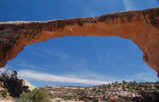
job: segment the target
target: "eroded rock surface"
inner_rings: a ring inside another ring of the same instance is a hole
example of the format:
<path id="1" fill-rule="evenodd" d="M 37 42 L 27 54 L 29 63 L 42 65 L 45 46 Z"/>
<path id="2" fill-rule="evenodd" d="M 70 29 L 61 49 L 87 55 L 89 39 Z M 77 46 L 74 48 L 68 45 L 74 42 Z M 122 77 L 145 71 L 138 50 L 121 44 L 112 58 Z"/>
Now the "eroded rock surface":
<path id="1" fill-rule="evenodd" d="M 36 86 L 32 85 L 29 81 L 22 79 L 23 81 L 23 86 L 27 86 L 28 88 L 28 90 L 32 91 L 36 88 L 38 88 Z"/>
<path id="2" fill-rule="evenodd" d="M 115 13 L 111 13 L 96 17 L 77 18 L 60 20 L 44 21 L 38 22 L 20 21 L 0 22 L 0 67 L 4 67 L 6 65 L 7 61 L 12 59 L 16 57 L 16 55 L 22 51 L 25 46 L 25 45 L 32 44 L 36 42 L 45 41 L 52 38 L 56 37 L 75 36 L 118 36 L 124 38 L 130 39 L 137 44 L 144 53 L 144 57 L 143 58 L 145 62 L 159 74 L 159 8 L 154 8 L 156 9 L 151 9 L 140 11 L 142 10 L 135 11 L 131 11 Z"/>

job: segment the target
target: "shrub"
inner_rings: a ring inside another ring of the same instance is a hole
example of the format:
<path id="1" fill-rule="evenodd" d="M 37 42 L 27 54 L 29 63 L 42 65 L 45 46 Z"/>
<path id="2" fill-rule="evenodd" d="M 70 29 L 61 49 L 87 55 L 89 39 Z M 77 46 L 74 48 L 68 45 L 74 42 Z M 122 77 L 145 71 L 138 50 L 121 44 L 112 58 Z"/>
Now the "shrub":
<path id="1" fill-rule="evenodd" d="M 32 98 L 34 102 L 50 102 L 50 96 L 46 89 L 42 88 L 39 89 L 35 88 L 32 93 Z"/>
<path id="2" fill-rule="evenodd" d="M 20 98 L 17 98 L 15 102 L 33 102 L 32 99 L 32 93 L 30 92 L 22 92 L 22 95 L 21 93 Z"/>
<path id="3" fill-rule="evenodd" d="M 20 98 L 15 101 L 17 102 L 52 102 L 50 100 L 50 96 L 46 89 L 42 88 L 39 89 L 37 88 L 35 89 L 31 92 L 23 92 L 20 96 Z"/>
<path id="4" fill-rule="evenodd" d="M 64 99 L 66 102 L 66 100 L 70 100 L 74 98 L 74 97 L 70 95 L 68 96 L 61 96 L 60 98 Z"/>
<path id="5" fill-rule="evenodd" d="M 20 98 L 24 99 L 28 99 L 32 100 L 32 93 L 30 92 L 23 92 L 20 96 Z"/>
<path id="6" fill-rule="evenodd" d="M 2 96 L 6 98 L 8 91 L 8 89 L 4 88 L 1 93 Z"/>

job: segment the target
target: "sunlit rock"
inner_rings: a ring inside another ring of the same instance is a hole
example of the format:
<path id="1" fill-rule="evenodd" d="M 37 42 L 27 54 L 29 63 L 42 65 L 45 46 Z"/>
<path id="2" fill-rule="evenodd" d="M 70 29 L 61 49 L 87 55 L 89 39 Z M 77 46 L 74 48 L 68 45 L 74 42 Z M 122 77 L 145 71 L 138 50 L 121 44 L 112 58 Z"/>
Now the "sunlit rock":
<path id="1" fill-rule="evenodd" d="M 45 21 L 33 22 L 35 21 L 28 22 L 30 21 L 16 21 L 4 22 L 0 22 L 0 67 L 4 67 L 6 65 L 7 61 L 12 59 L 16 57 L 18 53 L 20 53 L 26 45 L 35 43 L 36 42 L 45 41 L 49 39 L 57 37 L 74 36 L 118 36 L 124 38 L 130 39 L 137 44 L 144 54 L 143 58 L 145 62 L 159 74 L 159 19 L 159 8 L 154 8 L 156 9 L 141 10 L 135 11 L 131 11 L 115 13 L 111 13 L 96 17 L 77 18 L 60 20 Z"/>

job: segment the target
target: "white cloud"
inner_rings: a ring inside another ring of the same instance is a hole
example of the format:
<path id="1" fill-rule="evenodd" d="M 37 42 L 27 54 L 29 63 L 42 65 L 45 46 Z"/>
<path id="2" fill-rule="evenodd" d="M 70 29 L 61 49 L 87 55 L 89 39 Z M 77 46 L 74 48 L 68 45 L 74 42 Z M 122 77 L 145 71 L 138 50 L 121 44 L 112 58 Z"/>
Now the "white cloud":
<path id="1" fill-rule="evenodd" d="M 123 1 L 125 5 L 126 10 L 135 10 L 139 9 L 137 10 L 142 9 L 154 8 L 158 7 L 157 0 L 140 0 L 142 1 L 138 0 L 123 0 Z"/>
<path id="2" fill-rule="evenodd" d="M 74 75 L 62 75 L 64 76 L 60 75 L 62 76 L 51 74 L 45 73 L 29 70 L 19 70 L 18 73 L 18 77 L 21 78 L 27 79 L 40 81 L 47 82 L 54 82 L 69 83 L 74 83 L 83 84 L 96 85 L 107 84 L 112 82 L 109 81 L 104 81 L 96 80 L 80 78 L 78 76 Z"/>
<path id="3" fill-rule="evenodd" d="M 65 73 L 62 75 L 49 74 L 47 73 L 30 70 L 21 70 L 17 71 L 18 73 L 18 77 L 21 78 L 32 81 L 48 82 L 52 82 L 69 83 L 84 84 L 95 85 L 99 85 L 106 84 L 117 81 L 120 82 L 123 80 L 128 81 L 146 82 L 154 82 L 158 79 L 155 71 L 151 72 L 144 72 L 140 73 L 130 76 L 120 77 L 116 77 L 113 75 L 103 75 L 96 73 L 95 73 L 91 71 L 86 68 L 84 68 L 88 66 L 84 66 L 84 67 L 79 68 L 78 67 L 76 71 L 68 72 L 66 75 Z M 30 68 L 34 67 L 39 68 L 38 66 L 34 66 L 30 65 L 31 66 L 26 65 L 25 67 L 30 67 Z M 5 71 L 3 70 L 7 68 L 2 68 L 1 71 Z M 41 66 L 40 68 L 42 68 Z"/>
<path id="4" fill-rule="evenodd" d="M 133 10 L 134 9 L 133 2 L 130 0 L 123 0 L 123 1 L 125 5 L 126 10 Z"/>
<path id="5" fill-rule="evenodd" d="M 121 82 L 122 80 L 129 81 L 146 82 L 155 82 L 157 79 L 158 78 L 154 76 L 154 73 L 150 73 L 144 72 L 146 73 L 141 73 L 131 76 L 130 76 L 123 78 L 116 78 L 112 76 L 106 76 L 94 73 L 88 72 L 82 74 L 78 73 L 74 73 L 61 75 L 57 75 L 45 73 L 31 70 L 19 70 L 18 73 L 18 77 L 21 78 L 28 80 L 36 81 L 47 82 L 52 82 L 69 83 L 84 84 L 95 85 L 99 85 L 111 83 L 116 81 Z"/>

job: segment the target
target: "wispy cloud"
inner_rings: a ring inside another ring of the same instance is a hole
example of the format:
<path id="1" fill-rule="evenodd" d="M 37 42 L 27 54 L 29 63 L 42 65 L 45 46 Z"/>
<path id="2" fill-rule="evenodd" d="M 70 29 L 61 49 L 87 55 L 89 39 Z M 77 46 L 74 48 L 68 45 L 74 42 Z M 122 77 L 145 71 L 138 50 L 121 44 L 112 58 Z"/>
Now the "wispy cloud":
<path id="1" fill-rule="evenodd" d="M 74 72 L 64 73 L 60 75 L 57 75 L 48 73 L 41 71 L 35 71 L 31 69 L 32 70 L 18 70 L 18 77 L 21 78 L 31 81 L 51 82 L 69 83 L 83 84 L 94 85 L 99 85 L 111 83 L 116 81 L 121 82 L 122 80 L 129 81 L 146 82 L 156 82 L 154 81 L 158 80 L 157 75 L 155 71 L 151 72 L 143 72 L 130 76 L 121 77 L 117 77 L 113 75 L 102 75 L 98 73 L 95 73 L 85 68 L 88 66 L 84 66 Z M 39 68 L 38 66 L 34 66 L 30 65 L 31 66 L 26 65 L 26 67 L 34 67 Z M 0 69 L 3 72 L 7 67 Z M 40 68 L 42 68 L 41 66 Z"/>
<path id="2" fill-rule="evenodd" d="M 60 75 L 62 76 L 58 75 L 51 74 L 39 72 L 30 70 L 20 70 L 19 69 L 18 74 L 19 72 L 18 77 L 26 79 L 41 81 L 46 82 L 54 82 L 69 83 L 75 83 L 82 84 L 97 85 L 112 83 L 108 81 L 103 81 L 97 80 L 87 79 L 79 78 L 78 76 L 74 75 L 66 75 L 68 76 L 64 75 Z"/>
<path id="3" fill-rule="evenodd" d="M 126 10 L 133 10 L 134 9 L 133 2 L 130 0 L 123 0 L 123 1 L 125 5 Z"/>
<path id="4" fill-rule="evenodd" d="M 24 68 L 31 69 L 36 69 L 40 70 L 41 68 L 41 70 L 45 68 L 38 66 L 29 64 L 28 65 L 26 60 L 17 60 L 19 61 L 19 65 Z"/>
<path id="5" fill-rule="evenodd" d="M 106 76 L 94 73 L 87 72 L 82 75 L 77 73 L 68 74 L 60 75 L 50 74 L 36 71 L 30 70 L 19 70 L 18 73 L 18 77 L 21 78 L 28 80 L 35 81 L 48 82 L 52 82 L 69 83 L 83 84 L 94 85 L 99 85 L 111 83 L 116 81 L 121 82 L 122 80 L 129 81 L 146 82 L 146 81 L 150 82 L 154 82 L 157 80 L 157 76 L 156 78 L 152 75 L 155 73 L 140 73 L 133 76 L 129 76 L 124 78 L 116 78 L 112 76 Z"/>
<path id="6" fill-rule="evenodd" d="M 141 80 L 145 82 L 155 82 L 157 79 L 158 81 L 157 74 L 156 72 L 143 72 L 138 74 L 137 74 L 131 77 L 131 79 L 135 80 L 139 80 L 137 81 Z M 155 76 L 155 74 L 156 74 L 156 75 Z"/>
<path id="7" fill-rule="evenodd" d="M 71 56 L 63 51 L 56 49 L 57 50 L 47 48 L 43 46 L 42 48 L 38 48 L 40 51 L 40 53 L 35 52 L 37 53 L 34 53 L 34 50 L 32 54 L 38 55 L 39 57 L 39 54 L 42 58 L 43 57 L 45 56 L 41 56 L 41 52 L 42 53 L 44 53 L 46 58 L 48 58 L 48 56 L 55 57 L 56 57 L 63 60 L 64 59 L 69 59 L 70 57 Z"/>
<path id="8" fill-rule="evenodd" d="M 153 8 L 158 7 L 158 3 L 156 2 L 159 0 L 123 0 L 124 4 L 125 4 L 125 8 L 126 10 L 130 10 L 143 9 Z"/>

